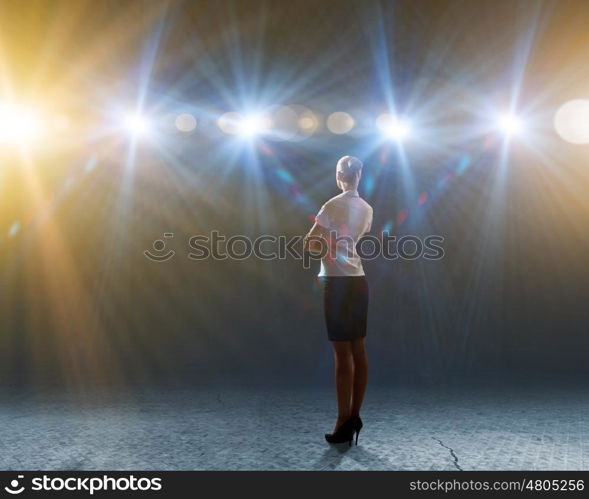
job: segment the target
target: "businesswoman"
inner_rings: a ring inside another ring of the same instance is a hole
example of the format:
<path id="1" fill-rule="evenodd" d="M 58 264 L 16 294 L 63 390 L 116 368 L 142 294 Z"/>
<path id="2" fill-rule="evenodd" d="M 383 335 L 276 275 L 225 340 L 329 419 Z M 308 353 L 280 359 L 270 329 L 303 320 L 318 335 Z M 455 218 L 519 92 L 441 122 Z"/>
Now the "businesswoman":
<path id="1" fill-rule="evenodd" d="M 356 250 L 356 242 L 371 229 L 373 214 L 371 206 L 358 195 L 358 188 L 363 166 L 359 159 L 351 156 L 344 156 L 338 161 L 336 171 L 336 183 L 342 193 L 332 198 L 322 206 L 309 233 L 305 237 L 305 249 L 322 258 L 319 276 L 323 283 L 324 312 L 328 338 L 331 342 L 334 354 L 338 416 L 332 433 L 325 434 L 326 440 L 331 443 L 351 442 L 356 434 L 356 443 L 363 424 L 359 415 L 367 383 L 368 367 L 365 346 L 368 300 L 368 287 L 361 260 Z"/>

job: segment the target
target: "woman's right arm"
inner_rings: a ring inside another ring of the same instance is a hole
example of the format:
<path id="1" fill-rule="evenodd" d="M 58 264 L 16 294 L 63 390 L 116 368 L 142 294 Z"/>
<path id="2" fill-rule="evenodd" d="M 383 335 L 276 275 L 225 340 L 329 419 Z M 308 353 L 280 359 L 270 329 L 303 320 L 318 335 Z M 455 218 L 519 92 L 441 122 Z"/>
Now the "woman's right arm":
<path id="1" fill-rule="evenodd" d="M 318 254 L 322 253 L 323 249 L 323 244 L 327 244 L 327 229 L 316 223 L 315 223 L 307 234 L 304 238 L 304 250 L 309 252 L 313 254 Z"/>

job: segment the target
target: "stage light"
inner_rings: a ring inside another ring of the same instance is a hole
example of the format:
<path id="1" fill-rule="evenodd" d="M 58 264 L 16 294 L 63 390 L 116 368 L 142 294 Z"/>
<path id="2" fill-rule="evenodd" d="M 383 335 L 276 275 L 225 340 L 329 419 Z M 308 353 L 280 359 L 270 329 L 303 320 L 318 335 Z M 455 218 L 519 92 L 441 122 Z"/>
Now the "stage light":
<path id="1" fill-rule="evenodd" d="M 186 113 L 177 116 L 175 120 L 175 125 L 178 130 L 186 133 L 190 132 L 194 130 L 197 124 L 195 117 L 193 115 Z"/>
<path id="2" fill-rule="evenodd" d="M 144 117 L 139 114 L 131 114 L 126 116 L 124 121 L 125 127 L 132 135 L 137 136 L 146 134 L 149 131 L 150 127 L 148 120 Z"/>
<path id="3" fill-rule="evenodd" d="M 589 100 L 583 99 L 576 99 L 564 103 L 557 111 L 554 118 L 554 126 L 556 131 L 561 138 L 566 141 L 573 144 L 585 144 L 589 143 Z"/>
<path id="4" fill-rule="evenodd" d="M 505 135 L 510 136 L 516 135 L 521 133 L 523 126 L 520 118 L 515 115 L 510 113 L 499 116 L 497 123 L 498 127 Z"/>
<path id="5" fill-rule="evenodd" d="M 328 116 L 326 124 L 328 128 L 332 133 L 340 135 L 347 133 L 355 126 L 355 122 L 351 115 L 347 113 L 343 112 L 334 112 Z"/>
<path id="6" fill-rule="evenodd" d="M 265 116 L 256 114 L 242 116 L 237 126 L 238 134 L 243 137 L 250 138 L 254 137 L 266 131 L 269 126 L 268 120 Z"/>
<path id="7" fill-rule="evenodd" d="M 379 116 L 376 121 L 377 126 L 385 136 L 399 142 L 403 141 L 410 135 L 411 129 L 410 124 L 405 120 L 403 120 L 390 114 L 385 113 Z"/>
<path id="8" fill-rule="evenodd" d="M 10 104 L 0 104 L 0 143 L 19 143 L 28 142 L 36 138 L 39 134 L 41 130 L 41 119 L 39 114 L 28 108 L 23 108 Z"/>

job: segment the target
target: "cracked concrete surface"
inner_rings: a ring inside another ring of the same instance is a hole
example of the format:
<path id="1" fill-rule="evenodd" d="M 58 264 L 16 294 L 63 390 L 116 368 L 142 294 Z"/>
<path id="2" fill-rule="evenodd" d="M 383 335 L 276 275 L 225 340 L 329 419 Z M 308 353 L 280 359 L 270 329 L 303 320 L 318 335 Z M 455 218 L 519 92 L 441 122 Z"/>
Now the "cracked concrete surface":
<path id="1" fill-rule="evenodd" d="M 454 461 L 454 465 L 459 471 L 463 471 L 459 464 L 458 463 L 458 458 L 452 448 L 447 446 L 439 439 L 435 437 L 431 438 L 438 442 L 441 446 L 449 450 L 450 453 Z"/>
<path id="2" fill-rule="evenodd" d="M 589 469 L 589 394 L 587 389 L 544 389 L 521 391 L 460 391 L 392 389 L 369 386 L 363 417 L 365 425 L 357 446 L 329 446 L 322 435 L 332 427 L 335 416 L 335 399 L 331 389 L 229 387 L 215 386 L 208 389 L 143 391 L 117 395 L 113 398 L 91 397 L 83 403 L 61 395 L 5 397 L 0 410 L 0 469 L 80 470 L 189 470 L 193 469 L 250 470 L 583 470 Z"/>

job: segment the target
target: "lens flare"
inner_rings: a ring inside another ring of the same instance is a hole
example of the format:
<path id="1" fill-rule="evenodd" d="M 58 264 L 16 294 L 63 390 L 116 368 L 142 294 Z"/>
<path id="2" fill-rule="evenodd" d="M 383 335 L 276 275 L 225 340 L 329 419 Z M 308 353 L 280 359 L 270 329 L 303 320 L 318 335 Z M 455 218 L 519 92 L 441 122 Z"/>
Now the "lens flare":
<path id="1" fill-rule="evenodd" d="M 124 123 L 125 127 L 132 135 L 137 136 L 146 134 L 150 129 L 150 125 L 148 120 L 144 117 L 139 114 L 130 114 L 125 117 Z"/>
<path id="2" fill-rule="evenodd" d="M 232 135 L 237 135 L 239 132 L 239 123 L 241 118 L 239 114 L 235 112 L 227 112 L 219 117 L 217 124 L 221 131 L 227 134 Z"/>
<path id="3" fill-rule="evenodd" d="M 192 115 L 188 113 L 184 113 L 177 116 L 175 120 L 175 125 L 178 130 L 182 132 L 188 133 L 192 131 L 196 128 L 197 123 L 196 118 Z"/>
<path id="4" fill-rule="evenodd" d="M 351 115 L 347 113 L 343 112 L 334 112 L 328 116 L 326 124 L 329 130 L 333 133 L 339 135 L 346 134 L 355 126 L 355 122 Z"/>
<path id="5" fill-rule="evenodd" d="M 589 100 L 585 99 L 576 99 L 564 103 L 557 111 L 554 118 L 554 126 L 556 131 L 561 138 L 566 141 L 573 144 L 585 144 L 589 143 Z"/>
<path id="6" fill-rule="evenodd" d="M 257 136 L 264 132 L 269 128 L 269 124 L 267 119 L 265 116 L 258 114 L 245 115 L 239 122 L 238 125 L 238 134 L 243 137 L 250 138 Z"/>
<path id="7" fill-rule="evenodd" d="M 41 129 L 41 118 L 39 114 L 33 110 L 28 108 L 6 103 L 0 105 L 0 143 L 17 144 L 34 140 L 39 136 Z"/>
<path id="8" fill-rule="evenodd" d="M 500 116 L 497 121 L 497 126 L 505 135 L 510 136 L 520 134 L 523 129 L 523 124 L 520 118 L 514 114 L 508 113 L 510 114 L 504 114 Z"/>
<path id="9" fill-rule="evenodd" d="M 376 120 L 376 124 L 384 136 L 400 142 L 408 138 L 411 131 L 411 127 L 408 121 L 399 118 L 390 114 L 385 113 L 380 115 Z"/>
<path id="10" fill-rule="evenodd" d="M 245 115 L 235 112 L 229 112 L 222 115 L 219 119 L 217 123 L 220 129 L 227 134 L 240 136 L 244 138 L 253 138 L 267 131 L 271 124 L 270 118 L 262 114 L 249 114 Z"/>
<path id="11" fill-rule="evenodd" d="M 8 230 L 8 237 L 11 238 L 15 237 L 20 230 L 21 226 L 21 225 L 19 221 L 14 221 L 11 225 Z"/>

